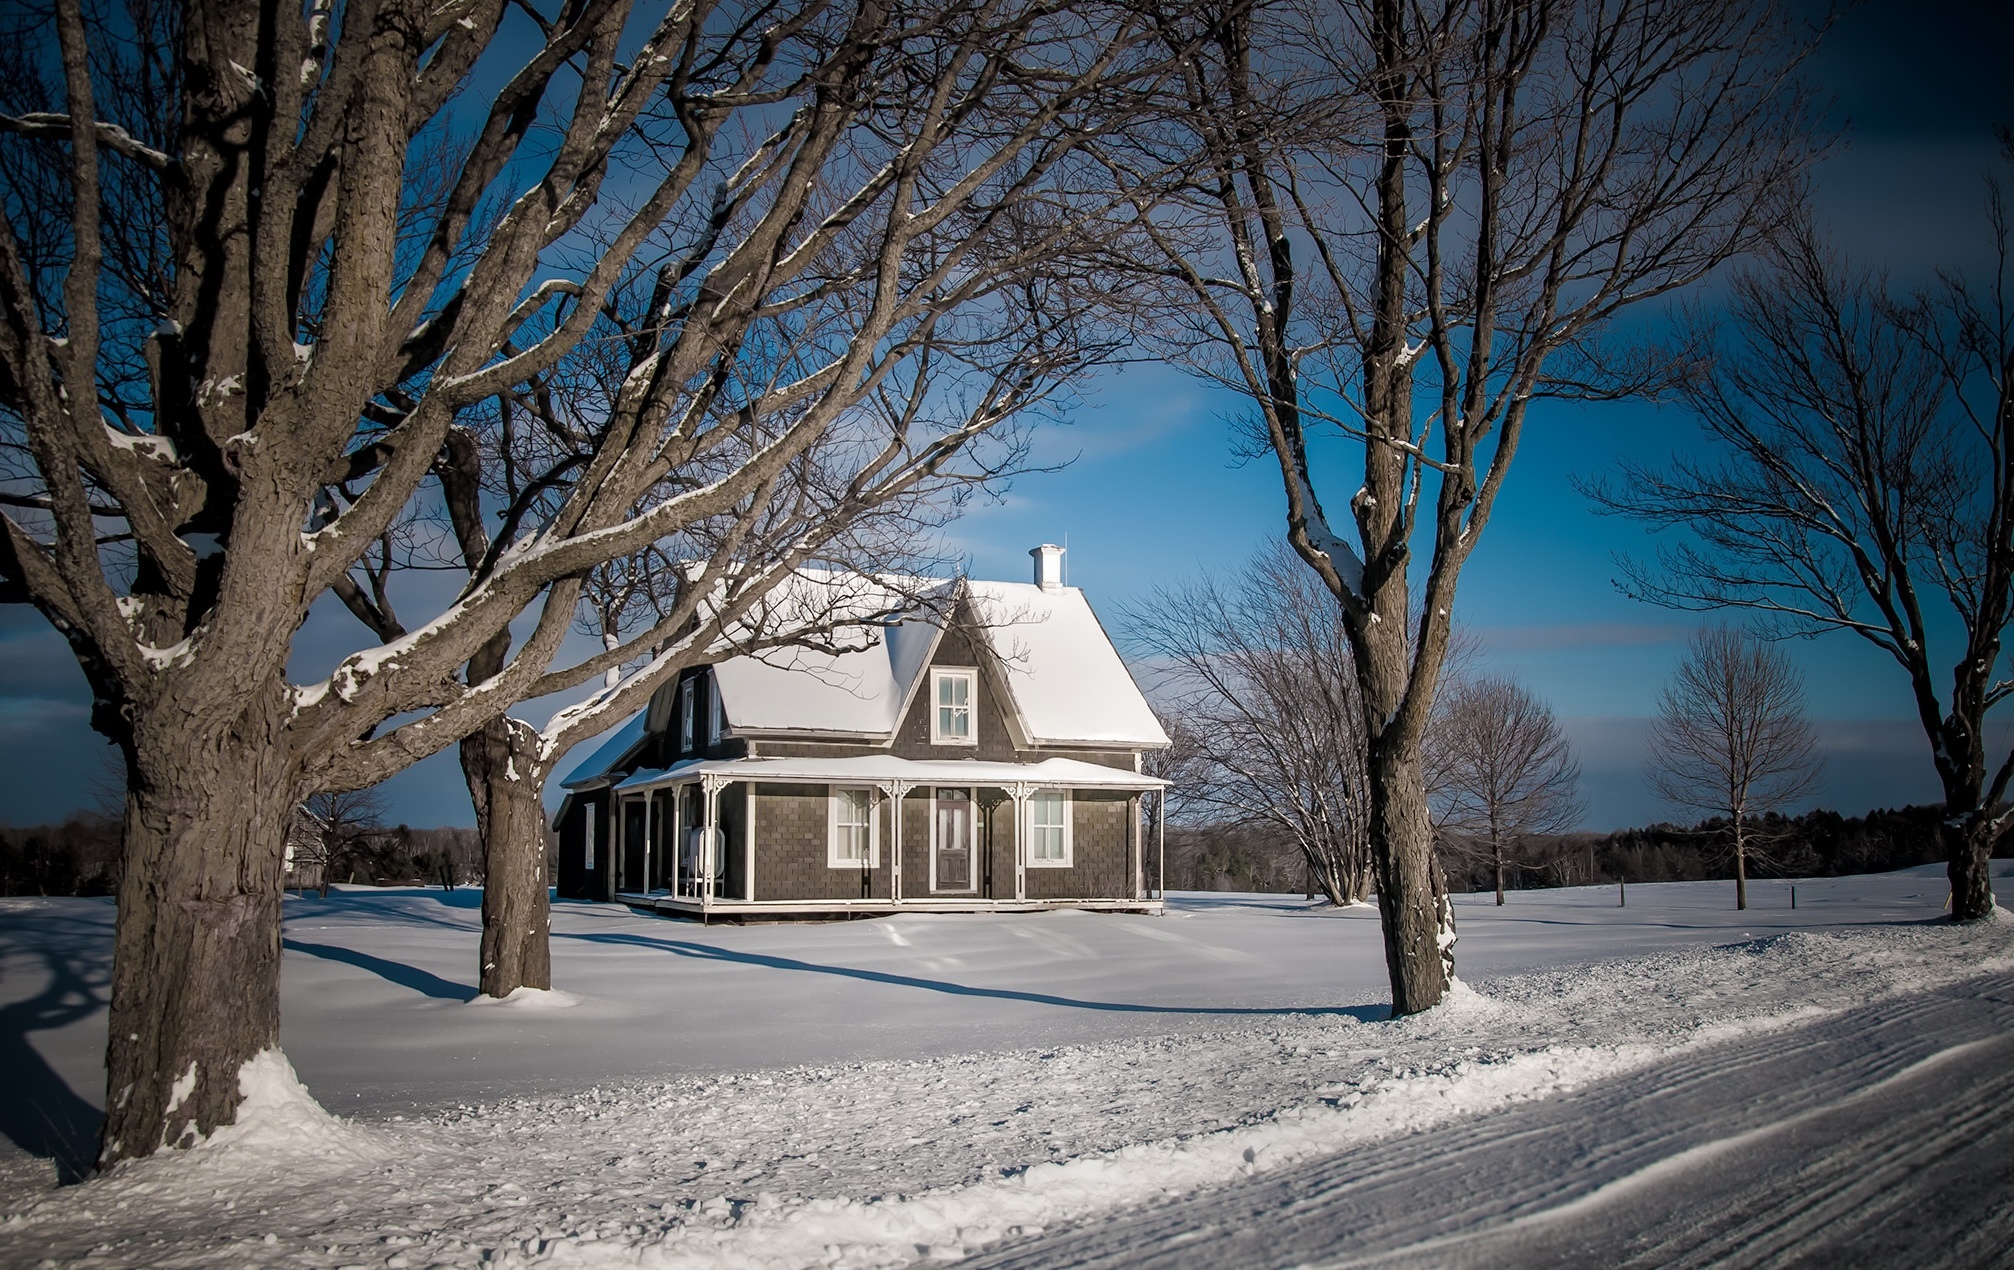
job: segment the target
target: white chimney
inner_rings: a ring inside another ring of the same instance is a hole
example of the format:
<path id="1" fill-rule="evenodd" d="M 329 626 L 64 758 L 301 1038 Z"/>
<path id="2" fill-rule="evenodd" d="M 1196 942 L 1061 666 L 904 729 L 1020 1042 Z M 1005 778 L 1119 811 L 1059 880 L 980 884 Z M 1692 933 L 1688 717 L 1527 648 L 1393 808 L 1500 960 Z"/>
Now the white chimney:
<path id="1" fill-rule="evenodd" d="M 1062 564 L 1065 548 L 1052 544 L 1044 544 L 1031 550 L 1029 554 L 1035 559 L 1033 582 L 1046 591 L 1061 590 L 1063 585 Z"/>

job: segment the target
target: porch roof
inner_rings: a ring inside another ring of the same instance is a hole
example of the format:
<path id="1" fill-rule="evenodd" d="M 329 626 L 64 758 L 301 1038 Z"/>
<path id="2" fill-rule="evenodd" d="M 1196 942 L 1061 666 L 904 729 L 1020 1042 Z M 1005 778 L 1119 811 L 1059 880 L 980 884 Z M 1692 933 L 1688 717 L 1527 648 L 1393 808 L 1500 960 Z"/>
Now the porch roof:
<path id="1" fill-rule="evenodd" d="M 1064 787 L 1157 790 L 1169 782 L 1129 771 L 1067 758 L 1053 758 L 1030 764 L 968 760 L 909 760 L 887 754 L 834 758 L 761 758 L 688 760 L 658 771 L 641 771 L 616 784 L 617 791 L 633 792 L 687 782 L 708 775 L 730 780 L 781 783 L 860 784 L 901 781 L 914 785 L 959 785 L 1003 787 L 1019 784 Z"/>

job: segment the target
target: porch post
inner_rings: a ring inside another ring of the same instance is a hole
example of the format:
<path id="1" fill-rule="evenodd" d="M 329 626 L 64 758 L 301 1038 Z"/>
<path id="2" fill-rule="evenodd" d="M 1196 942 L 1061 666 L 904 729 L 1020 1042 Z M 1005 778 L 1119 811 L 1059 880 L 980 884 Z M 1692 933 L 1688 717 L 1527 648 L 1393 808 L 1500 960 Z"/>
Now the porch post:
<path id="1" fill-rule="evenodd" d="M 1025 783 L 1015 783 L 1007 789 L 1014 806 L 1015 886 L 1015 898 L 1017 902 L 1026 902 L 1026 890 L 1028 803 L 1034 787 Z"/>
<path id="2" fill-rule="evenodd" d="M 643 860 L 641 885 L 637 889 L 648 896 L 650 890 L 652 855 L 652 823 L 654 798 L 654 791 L 647 789 L 643 792 L 644 813 L 643 828 Z"/>
<path id="3" fill-rule="evenodd" d="M 679 893 L 679 874 L 683 825 L 683 785 L 670 786 L 671 814 L 669 843 L 670 865 L 668 876 L 669 894 L 675 898 Z"/>
<path id="4" fill-rule="evenodd" d="M 1157 834 L 1157 898 L 1162 902 L 1165 910 L 1166 888 L 1165 853 L 1166 786 L 1159 793 L 1156 809 L 1155 823 Z"/>
<path id="5" fill-rule="evenodd" d="M 1144 795 L 1135 792 L 1129 799 L 1129 843 L 1135 866 L 1135 901 L 1145 899 L 1144 874 L 1144 835 L 1141 817 L 1144 811 Z"/>
<path id="6" fill-rule="evenodd" d="M 717 827 L 718 797 L 722 779 L 713 775 L 706 775 L 701 778 L 704 802 L 704 821 L 701 832 L 701 841 L 698 859 L 703 878 L 702 907 L 709 905 L 714 898 L 717 872 Z"/>
<path id="7" fill-rule="evenodd" d="M 903 903 L 902 882 L 904 836 L 903 832 L 904 806 L 907 793 L 914 787 L 912 782 L 897 779 L 886 782 L 884 787 L 890 794 L 893 806 L 892 821 L 893 840 L 891 846 L 890 900 L 894 906 Z"/>
<path id="8" fill-rule="evenodd" d="M 756 811 L 755 782 L 749 781 L 744 784 L 744 900 L 753 903 L 756 898 L 755 866 L 756 858 Z"/>

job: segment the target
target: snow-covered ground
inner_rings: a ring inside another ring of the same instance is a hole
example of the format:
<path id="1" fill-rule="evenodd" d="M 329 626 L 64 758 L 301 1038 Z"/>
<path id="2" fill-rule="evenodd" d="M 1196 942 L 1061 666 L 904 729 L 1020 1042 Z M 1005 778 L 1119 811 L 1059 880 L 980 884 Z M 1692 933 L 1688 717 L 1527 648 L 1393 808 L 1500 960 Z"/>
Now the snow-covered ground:
<path id="1" fill-rule="evenodd" d="M 288 902 L 283 1046 L 322 1117 L 273 1058 L 245 1076 L 256 1111 L 208 1144 L 57 1190 L 48 1155 L 85 1151 L 98 1098 L 111 906 L 94 900 L 0 900 L 0 1133 L 0 1265 L 402 1265 L 883 1266 L 972 1255 L 1009 1264 L 1296 1264 L 1362 1258 L 1413 1264 L 1764 1262 L 1868 1213 L 1955 1210 L 1970 1244 L 1939 1234 L 1961 1265 L 2003 1256 L 2014 1224 L 2013 919 L 1958 930 L 1936 920 L 1946 889 L 1935 870 L 1796 883 L 1759 883 L 1738 915 L 1727 883 L 1596 889 L 1516 893 L 1501 911 L 1480 895 L 1459 901 L 1463 990 L 1429 1015 L 1389 1022 L 1375 912 L 1322 910 L 1292 897 L 1182 896 L 1164 918 L 1085 914 L 916 916 L 853 923 L 700 928 L 600 905 L 555 909 L 556 992 L 501 1003 L 471 1001 L 478 894 L 360 890 Z M 1774 1244 L 1741 1224 L 1766 1199 Z"/>

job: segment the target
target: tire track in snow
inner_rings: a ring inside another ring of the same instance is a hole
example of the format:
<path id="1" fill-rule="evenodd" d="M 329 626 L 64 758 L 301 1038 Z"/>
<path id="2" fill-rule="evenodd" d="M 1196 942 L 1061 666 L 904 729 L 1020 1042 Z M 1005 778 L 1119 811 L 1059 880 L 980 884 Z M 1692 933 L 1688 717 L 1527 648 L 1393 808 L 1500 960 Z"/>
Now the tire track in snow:
<path id="1" fill-rule="evenodd" d="M 999 1249 L 968 1264 L 991 1267 L 1162 1266 L 1320 1266 L 1711 1265 L 2004 1265 L 2014 1226 L 2014 1005 L 2006 997 L 2014 978 L 2000 975 L 1855 1010 L 1801 1028 L 1690 1049 L 1647 1068 L 1551 1098 L 1268 1175 L 1185 1200 Z"/>

